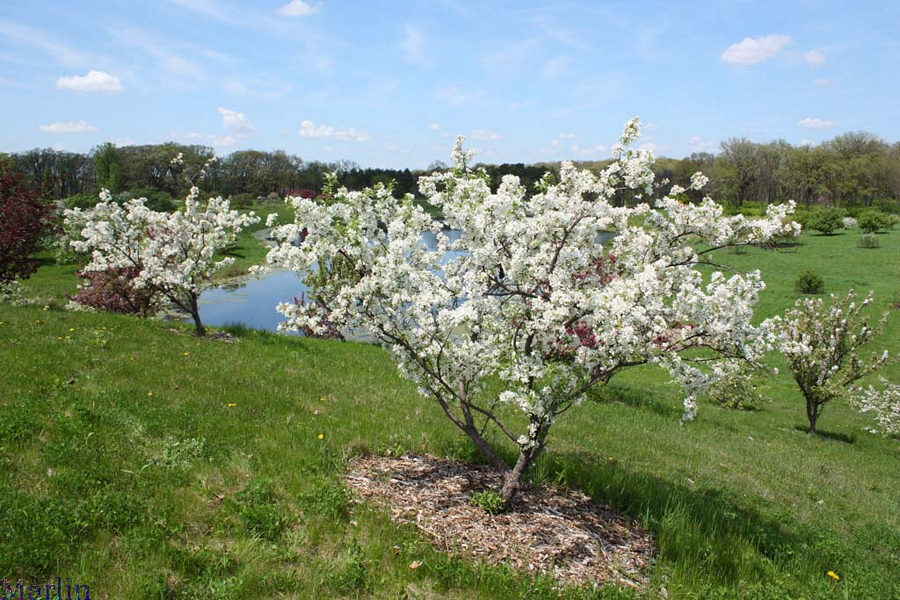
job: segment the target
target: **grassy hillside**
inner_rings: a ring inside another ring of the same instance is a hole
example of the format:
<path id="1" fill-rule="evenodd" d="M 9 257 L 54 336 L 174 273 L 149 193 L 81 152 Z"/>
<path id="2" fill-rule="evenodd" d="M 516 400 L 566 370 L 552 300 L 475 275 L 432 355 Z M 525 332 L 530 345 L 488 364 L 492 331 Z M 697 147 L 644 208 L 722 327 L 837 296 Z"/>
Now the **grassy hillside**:
<path id="1" fill-rule="evenodd" d="M 38 583 L 59 576 L 90 585 L 92 598 L 556 598 L 554 584 L 447 557 L 411 528 L 395 528 L 384 511 L 351 502 L 342 480 L 343 466 L 354 454 L 415 451 L 476 460 L 474 448 L 400 377 L 385 353 L 377 347 L 243 332 L 233 341 L 198 340 L 182 325 L 101 314 L 63 312 L 61 293 L 74 286 L 73 268 L 46 264 L 27 285 L 28 293 L 45 298 L 48 308 L 0 306 L 0 512 L 0 575 Z M 762 383 L 770 402 L 757 412 L 735 411 L 703 404 L 696 422 L 681 428 L 679 391 L 657 369 L 641 368 L 617 378 L 592 401 L 560 421 L 532 480 L 565 483 L 640 519 L 656 534 L 661 552 L 648 598 L 665 586 L 669 598 L 900 598 L 900 441 L 866 433 L 868 420 L 841 403 L 828 407 L 819 424 L 825 435 L 813 438 L 798 430 L 805 422 L 801 398 L 785 370 Z M 857 231 L 831 236 L 804 235 L 801 246 L 776 252 L 721 253 L 715 259 L 745 269 L 760 268 L 769 285 L 759 306 L 761 317 L 782 310 L 797 297 L 792 286 L 798 272 L 811 267 L 825 276 L 827 291 L 876 289 L 879 311 L 900 293 L 900 232 L 880 235 L 880 250 L 857 249 Z M 606 589 L 562 591 L 566 598 L 631 597 L 632 592 Z M 895 310 L 882 346 L 900 352 L 900 314 Z M 900 382 L 900 368 L 884 373 Z"/>

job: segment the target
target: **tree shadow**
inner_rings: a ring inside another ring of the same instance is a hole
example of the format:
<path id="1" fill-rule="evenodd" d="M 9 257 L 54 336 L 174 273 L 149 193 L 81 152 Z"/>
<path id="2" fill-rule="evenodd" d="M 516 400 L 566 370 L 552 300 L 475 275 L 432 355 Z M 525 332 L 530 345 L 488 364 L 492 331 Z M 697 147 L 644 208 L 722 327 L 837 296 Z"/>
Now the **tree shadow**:
<path id="1" fill-rule="evenodd" d="M 839 432 L 834 432 L 817 429 L 815 435 L 823 439 L 849 444 L 854 444 L 856 441 L 856 435 L 852 433 L 848 434 Z M 808 426 L 800 425 L 795 425 L 793 429 L 803 433 L 808 433 Z"/>
<path id="2" fill-rule="evenodd" d="M 574 487 L 587 493 L 593 500 L 636 519 L 649 529 L 656 538 L 660 559 L 670 564 L 692 564 L 709 579 L 731 584 L 756 576 L 762 576 L 769 561 L 777 563 L 791 559 L 797 549 L 810 540 L 788 529 L 782 522 L 741 504 L 738 499 L 719 489 L 696 488 L 654 476 L 635 472 L 617 461 L 585 452 L 544 455 L 532 473 L 532 480 L 536 483 L 547 481 Z"/>
<path id="3" fill-rule="evenodd" d="M 589 400 L 600 403 L 618 402 L 633 407 L 647 410 L 668 418 L 680 418 L 683 413 L 682 407 L 669 404 L 659 400 L 657 394 L 648 393 L 646 389 L 641 389 L 610 384 L 589 391 Z"/>

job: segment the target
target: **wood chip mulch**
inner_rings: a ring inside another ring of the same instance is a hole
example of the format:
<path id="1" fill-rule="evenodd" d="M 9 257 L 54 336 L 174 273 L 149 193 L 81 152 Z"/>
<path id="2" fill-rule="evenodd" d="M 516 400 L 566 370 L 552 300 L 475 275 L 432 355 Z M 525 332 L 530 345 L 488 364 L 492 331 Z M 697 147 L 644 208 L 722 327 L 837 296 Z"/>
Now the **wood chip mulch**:
<path id="1" fill-rule="evenodd" d="M 493 564 L 503 564 L 529 573 L 553 576 L 566 585 L 601 585 L 608 582 L 643 590 L 655 552 L 654 541 L 649 533 L 632 520 L 590 500 L 588 496 L 576 491 L 548 486 L 522 487 L 508 512 L 493 514 L 469 504 L 472 494 L 487 489 L 499 489 L 500 475 L 487 467 L 425 456 L 381 457 L 371 456 L 353 460 L 347 476 L 348 485 L 364 500 L 368 499 L 389 508 L 395 521 L 412 523 L 430 535 L 437 545 L 452 553 L 467 556 Z"/>

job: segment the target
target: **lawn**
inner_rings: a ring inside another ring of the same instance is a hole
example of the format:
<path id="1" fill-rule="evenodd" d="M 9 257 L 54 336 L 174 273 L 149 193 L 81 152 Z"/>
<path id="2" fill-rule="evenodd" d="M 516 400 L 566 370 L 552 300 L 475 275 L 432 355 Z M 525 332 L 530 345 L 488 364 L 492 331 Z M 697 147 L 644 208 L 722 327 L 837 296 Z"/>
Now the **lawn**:
<path id="1" fill-rule="evenodd" d="M 460 459 L 477 459 L 474 448 L 398 374 L 385 352 L 376 346 L 292 338 L 237 330 L 234 341 L 194 338 L 186 325 L 104 314 L 63 312 L 63 293 L 75 287 L 74 267 L 53 265 L 49 259 L 25 286 L 49 308 L 0 306 L 0 483 L 0 576 L 41 584 L 57 577 L 88 585 L 95 598 L 630 598 L 636 593 L 613 588 L 557 590 L 552 582 L 447 556 L 411 527 L 395 527 L 384 510 L 353 502 L 341 480 L 349 458 L 366 453 L 428 452 Z M 819 422 L 823 436 L 807 436 L 802 400 L 779 358 L 771 357 L 781 371 L 760 384 L 769 401 L 758 411 L 735 411 L 702 403 L 697 421 L 680 427 L 681 401 L 677 390 L 659 370 L 640 368 L 619 376 L 591 402 L 561 419 L 531 479 L 570 485 L 642 521 L 655 535 L 661 552 L 645 597 L 656 598 L 665 587 L 669 598 L 900 598 L 900 441 L 868 434 L 869 420 L 842 403 L 829 406 Z M 761 269 L 768 286 L 759 304 L 759 318 L 784 310 L 797 296 L 792 284 L 800 270 L 813 269 L 824 275 L 827 292 L 875 289 L 879 312 L 900 296 L 900 231 L 879 235 L 880 249 L 858 249 L 858 231 L 826 236 L 804 234 L 799 246 L 773 251 L 719 252 L 715 259 L 742 269 Z M 900 352 L 900 311 L 895 310 L 879 349 Z M 240 258 L 251 264 L 263 254 L 247 239 Z M 900 367 L 883 373 L 900 382 Z"/>

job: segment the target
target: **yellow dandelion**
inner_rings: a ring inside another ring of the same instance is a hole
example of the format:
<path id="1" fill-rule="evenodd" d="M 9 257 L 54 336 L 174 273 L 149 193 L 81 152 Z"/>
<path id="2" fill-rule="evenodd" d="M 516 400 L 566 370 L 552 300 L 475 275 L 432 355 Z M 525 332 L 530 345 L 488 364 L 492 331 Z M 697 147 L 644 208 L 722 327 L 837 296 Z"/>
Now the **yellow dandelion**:
<path id="1" fill-rule="evenodd" d="M 44 305 L 42 310 L 47 311 L 51 308 L 47 305 Z"/>
<path id="2" fill-rule="evenodd" d="M 72 332 L 76 331 L 76 329 L 74 328 L 70 328 L 69 331 Z"/>
<path id="3" fill-rule="evenodd" d="M 63 338 L 61 337 L 57 337 L 57 340 L 63 340 Z"/>
<path id="4" fill-rule="evenodd" d="M 320 440 L 322 440 L 324 439 L 324 435 L 325 434 L 321 433 L 316 437 Z"/>
<path id="5" fill-rule="evenodd" d="M 147 392 L 147 397 L 152 397 L 153 395 L 153 393 L 151 392 Z"/>
<path id="6" fill-rule="evenodd" d="M 827 571 L 827 575 L 836 581 L 840 581 L 840 576 L 832 570 Z"/>
<path id="7" fill-rule="evenodd" d="M 184 356 L 187 357 L 191 354 L 188 352 L 184 352 Z"/>
<path id="8" fill-rule="evenodd" d="M 227 406 L 230 407 L 235 407 L 237 406 L 236 403 L 228 403 Z"/>

